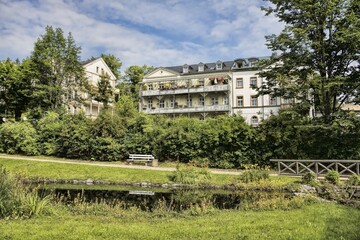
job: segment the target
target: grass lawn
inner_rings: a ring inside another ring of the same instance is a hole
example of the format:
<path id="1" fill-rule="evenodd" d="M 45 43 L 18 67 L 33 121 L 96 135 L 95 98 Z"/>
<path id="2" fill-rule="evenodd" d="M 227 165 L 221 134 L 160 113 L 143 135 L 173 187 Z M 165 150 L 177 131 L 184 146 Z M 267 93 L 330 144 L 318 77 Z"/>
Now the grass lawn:
<path id="1" fill-rule="evenodd" d="M 42 178 L 56 180 L 74 180 L 72 179 L 81 180 L 89 179 L 116 182 L 137 182 L 160 183 L 170 183 L 168 177 L 171 173 L 167 171 L 159 171 L 139 169 L 116 168 L 112 167 L 102 166 L 77 165 L 51 162 L 41 162 L 11 159 L 7 159 L 1 156 L 0 159 L 0 164 L 9 171 L 19 173 L 29 178 Z M 232 184 L 237 176 L 224 174 L 212 174 L 211 184 L 220 185 Z M 297 180 L 296 178 L 284 177 L 270 177 L 272 186 L 281 186 L 292 183 Z M 265 185 L 270 184 L 267 181 Z"/>
<path id="2" fill-rule="evenodd" d="M 203 215 L 193 216 L 189 214 L 177 215 L 166 214 L 162 216 L 152 213 L 127 210 L 124 214 L 118 215 L 110 212 L 97 215 L 93 214 L 76 214 L 65 210 L 49 216 L 40 216 L 32 219 L 0 220 L 0 239 L 74 239 L 206 239 L 312 239 L 341 239 L 356 240 L 360 239 L 359 223 L 360 219 L 360 211 L 352 208 L 331 203 L 318 203 L 287 211 L 282 210 L 266 211 L 216 211 Z"/>

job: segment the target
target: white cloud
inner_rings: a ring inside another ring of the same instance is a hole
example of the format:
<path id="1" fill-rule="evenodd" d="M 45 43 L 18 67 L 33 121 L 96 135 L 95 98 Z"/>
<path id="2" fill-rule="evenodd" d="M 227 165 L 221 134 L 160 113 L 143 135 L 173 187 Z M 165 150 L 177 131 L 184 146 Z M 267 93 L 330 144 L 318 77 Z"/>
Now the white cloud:
<path id="1" fill-rule="evenodd" d="M 220 60 L 231 60 L 238 57 L 255 56 L 261 56 L 268 52 L 264 44 L 264 35 L 272 33 L 278 33 L 281 26 L 274 17 L 265 17 L 259 8 L 259 0 L 254 1 L 236 0 L 209 0 L 199 1 L 185 0 L 149 1 L 137 0 L 127 1 L 123 0 L 102 2 L 95 0 L 72 1 L 68 0 L 46 0 L 35 2 L 28 0 L 11 1 L 7 0 L 0 0 L 0 59 L 8 57 L 15 58 L 24 58 L 30 55 L 35 41 L 44 31 L 45 26 L 61 27 L 65 33 L 72 32 L 77 44 L 82 47 L 82 58 L 85 59 L 91 56 L 96 56 L 103 52 L 114 54 L 123 61 L 123 70 L 130 65 L 139 65 L 168 66 Z"/>

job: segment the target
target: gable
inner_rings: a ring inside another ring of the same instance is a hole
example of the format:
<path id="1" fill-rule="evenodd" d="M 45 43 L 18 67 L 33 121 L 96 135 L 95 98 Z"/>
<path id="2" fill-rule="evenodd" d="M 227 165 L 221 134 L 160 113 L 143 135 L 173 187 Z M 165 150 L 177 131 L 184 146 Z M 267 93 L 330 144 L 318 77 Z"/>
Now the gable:
<path id="1" fill-rule="evenodd" d="M 116 80 L 116 78 L 108 66 L 102 58 L 99 58 L 84 65 L 85 71 L 93 74 L 100 75 L 102 75 L 101 74 L 103 70 L 103 73 L 109 75 L 111 80 Z"/>
<path id="2" fill-rule="evenodd" d="M 155 78 L 170 77 L 175 77 L 179 75 L 180 74 L 176 72 L 169 69 L 163 68 L 157 68 L 144 76 L 144 78 L 149 79 Z"/>

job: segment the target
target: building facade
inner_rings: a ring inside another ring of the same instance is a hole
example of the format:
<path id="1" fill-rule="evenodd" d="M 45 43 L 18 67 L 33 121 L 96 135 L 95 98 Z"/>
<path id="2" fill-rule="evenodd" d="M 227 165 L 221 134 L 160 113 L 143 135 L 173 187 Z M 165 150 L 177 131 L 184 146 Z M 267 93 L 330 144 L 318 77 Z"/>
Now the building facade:
<path id="1" fill-rule="evenodd" d="M 91 87 L 96 91 L 98 86 L 98 82 L 99 82 L 102 76 L 107 76 L 110 82 L 111 87 L 113 90 L 114 94 L 117 94 L 115 87 L 116 78 L 115 76 L 102 58 L 97 58 L 97 59 L 89 61 L 82 63 L 85 70 L 86 77 L 89 82 Z M 96 101 L 92 95 L 88 93 L 83 93 L 83 97 L 85 100 L 84 104 L 82 107 L 82 109 L 88 117 L 96 118 L 100 112 L 103 107 L 103 103 Z M 112 104 L 109 105 L 112 106 Z"/>
<path id="2" fill-rule="evenodd" d="M 203 63 L 188 65 L 169 67 L 160 67 L 155 69 L 143 77 L 143 81 L 140 84 L 140 111 L 150 114 L 165 114 L 169 116 L 184 116 L 197 117 L 203 119 L 214 116 L 221 115 L 239 115 L 243 116 L 248 124 L 256 126 L 263 120 L 273 115 L 278 114 L 279 110 L 288 106 L 293 101 L 267 95 L 258 95 L 256 88 L 261 86 L 266 79 L 259 76 L 259 72 L 267 70 L 258 67 L 258 62 L 265 58 L 241 58 L 233 61 L 218 61 L 214 63 Z"/>

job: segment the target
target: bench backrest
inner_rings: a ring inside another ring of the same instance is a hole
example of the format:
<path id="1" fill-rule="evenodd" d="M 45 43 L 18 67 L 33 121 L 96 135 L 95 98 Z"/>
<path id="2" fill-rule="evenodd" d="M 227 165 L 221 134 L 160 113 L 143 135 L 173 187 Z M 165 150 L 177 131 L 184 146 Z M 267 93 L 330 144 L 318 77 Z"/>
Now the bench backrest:
<path id="1" fill-rule="evenodd" d="M 154 159 L 154 156 L 150 155 L 140 154 L 129 154 L 129 158 L 134 159 Z"/>

